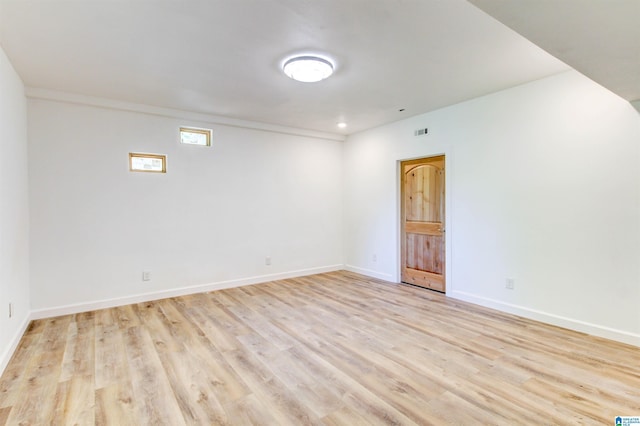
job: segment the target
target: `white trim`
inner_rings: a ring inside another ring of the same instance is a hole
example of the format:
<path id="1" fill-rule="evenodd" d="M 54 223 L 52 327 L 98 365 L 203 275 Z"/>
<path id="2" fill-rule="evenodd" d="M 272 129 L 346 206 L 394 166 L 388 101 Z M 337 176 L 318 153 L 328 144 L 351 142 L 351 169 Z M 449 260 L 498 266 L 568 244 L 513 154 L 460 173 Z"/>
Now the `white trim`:
<path id="1" fill-rule="evenodd" d="M 271 281 L 329 272 L 344 270 L 388 281 L 393 282 L 391 274 L 371 270 L 350 265 L 337 264 L 328 266 L 252 277 L 162 291 L 112 299 L 31 311 L 25 318 L 21 326 L 15 334 L 10 344 L 0 356 L 0 375 L 2 375 L 26 330 L 31 320 L 83 312 L 166 298 L 263 283 Z M 631 333 L 573 319 L 559 316 L 463 292 L 453 291 L 446 296 L 486 307 L 554 325 L 633 345 L 640 347 L 640 334 Z"/>
<path id="2" fill-rule="evenodd" d="M 320 267 L 244 278 L 166 290 L 123 297 L 68 305 L 50 308 L 40 309 L 31 311 L 31 319 L 39 319 L 84 312 L 149 301 L 194 294 L 249 285 L 259 284 L 271 281 L 298 277 L 342 270 L 344 265 L 338 264 Z"/>
<path id="3" fill-rule="evenodd" d="M 27 329 L 28 326 L 32 318 L 30 314 L 27 314 L 24 319 L 22 325 L 18 329 L 11 340 L 10 343 L 0 356 L 0 376 L 2 375 L 10 360 L 18 346 L 19 343 Z"/>
<path id="4" fill-rule="evenodd" d="M 386 273 L 358 267 L 353 265 L 344 265 L 344 269 L 348 271 L 379 279 L 391 282 L 399 282 L 395 281 L 393 275 Z"/>
<path id="5" fill-rule="evenodd" d="M 317 131 L 237 119 L 209 114 L 174 109 L 127 102 L 113 100 L 104 98 L 89 96 L 38 88 L 28 87 L 24 91 L 28 98 L 55 101 L 125 111 L 136 112 L 183 120 L 190 120 L 207 123 L 214 125 L 220 125 L 299 136 L 316 138 L 342 142 L 346 139 L 345 135 Z"/>
<path id="6" fill-rule="evenodd" d="M 446 295 L 450 297 L 519 316 L 549 324 L 620 342 L 640 347 L 640 334 L 615 329 L 579 320 L 561 316 L 549 313 L 480 296 L 465 292 L 458 291 L 454 291 Z"/>

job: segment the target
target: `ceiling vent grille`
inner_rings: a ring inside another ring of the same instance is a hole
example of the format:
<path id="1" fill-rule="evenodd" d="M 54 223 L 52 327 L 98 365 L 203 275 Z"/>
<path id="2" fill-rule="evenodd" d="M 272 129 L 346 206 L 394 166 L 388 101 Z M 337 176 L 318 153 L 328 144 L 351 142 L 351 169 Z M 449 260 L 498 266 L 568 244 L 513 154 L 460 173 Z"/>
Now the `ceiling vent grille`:
<path id="1" fill-rule="evenodd" d="M 427 135 L 428 133 L 428 128 L 421 128 L 414 131 L 414 136 L 420 136 Z"/>

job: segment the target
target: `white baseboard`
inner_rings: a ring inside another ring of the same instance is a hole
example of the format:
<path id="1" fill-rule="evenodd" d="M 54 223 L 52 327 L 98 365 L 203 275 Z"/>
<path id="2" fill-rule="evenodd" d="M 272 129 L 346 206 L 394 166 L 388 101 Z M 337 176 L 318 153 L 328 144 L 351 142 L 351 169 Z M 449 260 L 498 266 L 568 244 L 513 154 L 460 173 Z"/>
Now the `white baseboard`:
<path id="1" fill-rule="evenodd" d="M 200 285 L 140 294 L 125 297 L 93 301 L 30 311 L 25 317 L 21 326 L 15 334 L 10 344 L 0 355 L 0 375 L 3 373 L 15 351 L 31 320 L 47 318 L 78 313 L 130 304 L 211 291 L 263 283 L 278 280 L 336 271 L 344 269 L 344 264 L 326 266 L 244 278 Z"/>
<path id="2" fill-rule="evenodd" d="M 31 311 L 31 315 L 30 319 L 39 319 L 84 312 L 162 299 L 218 290 L 262 283 L 271 281 L 336 271 L 344 269 L 344 265 L 338 264 L 328 266 L 297 270 L 280 273 L 257 276 L 200 285 L 178 288 L 123 297 L 55 307 L 35 310 Z"/>
<path id="3" fill-rule="evenodd" d="M 530 319 L 592 335 L 640 347 L 640 334 L 632 333 L 578 320 L 549 313 L 484 297 L 465 292 L 457 291 L 447 292 L 447 296 L 457 299 L 516 315 Z"/>
<path id="4" fill-rule="evenodd" d="M 244 278 L 194 286 L 186 287 L 105 300 L 94 301 L 31 311 L 25 318 L 21 326 L 16 332 L 9 346 L 0 355 L 0 374 L 3 373 L 27 328 L 31 320 L 71 314 L 173 297 L 256 284 L 272 281 L 322 273 L 337 271 L 342 269 L 379 279 L 394 282 L 393 277 L 389 274 L 350 265 L 340 264 Z M 544 312 L 487 298 L 464 292 L 452 291 L 447 296 L 479 305 L 550 324 L 640 347 L 640 334 L 631 333 Z"/>
<path id="5" fill-rule="evenodd" d="M 31 320 L 30 314 L 26 314 L 24 319 L 21 325 L 17 330 L 13 337 L 10 341 L 10 344 L 3 351 L 0 355 L 0 375 L 2 375 L 10 360 L 14 353 Z"/>
<path id="6" fill-rule="evenodd" d="M 393 275 L 385 273 L 355 266 L 346 264 L 348 265 L 344 265 L 344 269 L 348 271 L 368 276 L 386 281 L 395 282 Z"/>

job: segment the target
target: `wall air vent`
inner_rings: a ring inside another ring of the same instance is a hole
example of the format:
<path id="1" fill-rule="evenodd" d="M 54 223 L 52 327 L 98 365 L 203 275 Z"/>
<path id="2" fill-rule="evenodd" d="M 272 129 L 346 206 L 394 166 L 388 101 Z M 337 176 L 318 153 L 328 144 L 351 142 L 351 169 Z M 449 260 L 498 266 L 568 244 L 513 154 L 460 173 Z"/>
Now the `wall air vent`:
<path id="1" fill-rule="evenodd" d="M 419 136 L 426 135 L 428 132 L 428 128 L 421 128 L 414 131 L 414 136 Z"/>

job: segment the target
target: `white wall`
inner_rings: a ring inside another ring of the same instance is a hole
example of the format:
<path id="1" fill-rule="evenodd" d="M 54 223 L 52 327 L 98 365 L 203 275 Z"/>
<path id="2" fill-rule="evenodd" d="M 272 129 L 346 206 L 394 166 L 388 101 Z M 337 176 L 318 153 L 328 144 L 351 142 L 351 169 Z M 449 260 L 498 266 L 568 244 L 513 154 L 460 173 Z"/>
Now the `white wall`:
<path id="1" fill-rule="evenodd" d="M 342 268 L 342 142 L 184 120 L 149 114 L 39 99 L 29 99 L 31 208 L 31 258 L 32 306 L 36 317 L 145 299 Z M 165 153 L 168 157 L 168 171 L 165 175 L 128 172 L 128 152 Z M 212 148 L 178 144 L 178 128 L 182 125 L 214 128 Z M 151 272 L 152 281 L 142 282 L 143 269 Z M 272 257 L 272 266 L 265 266 L 265 256 Z"/>
<path id="2" fill-rule="evenodd" d="M 177 127 L 183 125 L 210 127 L 209 123 L 176 119 L 150 114 L 39 99 L 29 101 L 32 307 L 38 316 L 224 286 L 339 268 L 344 261 L 353 270 L 392 280 L 399 279 L 398 160 L 445 153 L 447 157 L 447 270 L 449 295 L 533 318 L 640 345 L 640 161 L 640 116 L 632 106 L 574 71 L 350 136 L 346 143 L 214 124 L 214 148 L 181 146 L 177 142 Z M 129 173 L 126 164 L 128 151 L 167 153 L 169 174 L 161 175 Z M 414 128 L 429 127 L 427 137 L 413 137 Z M 515 291 L 504 289 L 506 277 L 516 279 Z M 141 282 L 141 271 L 151 270 L 152 282 Z M 266 255 L 272 256 L 273 266 L 264 266 Z"/>
<path id="3" fill-rule="evenodd" d="M 351 270 L 394 280 L 399 279 L 398 160 L 445 153 L 447 157 L 447 193 L 448 295 L 583 331 L 640 345 L 640 140 L 640 115 L 630 104 L 573 71 L 351 136 L 345 143 L 345 262 Z M 429 127 L 428 137 L 413 137 L 414 128 Z M 515 290 L 505 290 L 505 278 L 515 278 Z"/>
<path id="4" fill-rule="evenodd" d="M 2 49 L 0 49 L 0 374 L 5 367 L 26 326 L 29 315 L 29 276 L 28 253 L 29 229 L 27 157 L 27 104 L 22 83 Z M 13 316 L 9 319 L 9 303 L 13 303 Z"/>

